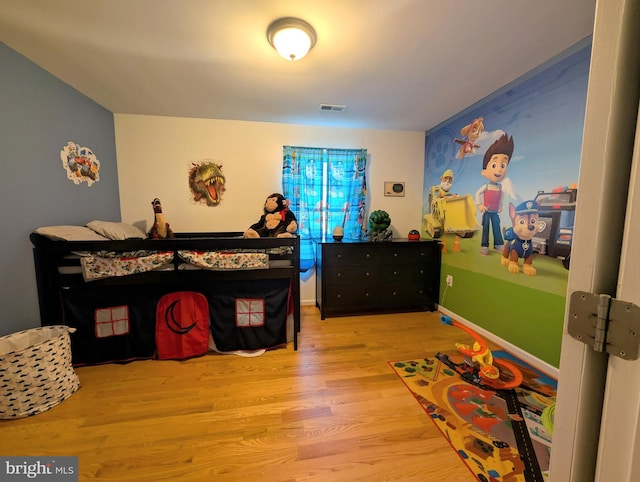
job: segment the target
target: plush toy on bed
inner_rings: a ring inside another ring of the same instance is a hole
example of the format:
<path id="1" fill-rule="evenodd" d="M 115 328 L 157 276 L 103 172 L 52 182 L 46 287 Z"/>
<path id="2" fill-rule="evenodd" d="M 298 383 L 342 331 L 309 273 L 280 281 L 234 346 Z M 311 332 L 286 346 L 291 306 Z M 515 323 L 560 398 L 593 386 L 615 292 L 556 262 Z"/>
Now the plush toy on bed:
<path id="1" fill-rule="evenodd" d="M 161 203 L 159 199 L 155 198 L 151 203 L 153 207 L 154 213 L 154 223 L 148 235 L 152 239 L 160 239 L 173 238 L 174 236 L 173 232 L 170 227 L 163 213 Z"/>
<path id="2" fill-rule="evenodd" d="M 271 237 L 292 237 L 297 231 L 298 226 L 296 218 L 293 212 L 288 209 L 288 202 L 281 193 L 273 193 L 265 199 L 264 208 L 264 212 L 259 221 L 248 228 L 244 233 L 244 237 L 248 238 Z"/>

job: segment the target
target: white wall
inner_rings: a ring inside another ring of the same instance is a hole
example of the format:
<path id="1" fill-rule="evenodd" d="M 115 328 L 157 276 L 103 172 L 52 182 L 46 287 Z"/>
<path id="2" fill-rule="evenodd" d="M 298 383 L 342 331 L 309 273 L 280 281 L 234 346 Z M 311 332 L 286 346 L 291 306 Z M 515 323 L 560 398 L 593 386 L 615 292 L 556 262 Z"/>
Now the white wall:
<path id="1" fill-rule="evenodd" d="M 282 145 L 337 148 L 366 148 L 369 156 L 367 177 L 369 210 L 384 209 L 390 214 L 394 237 L 406 237 L 409 230 L 421 228 L 422 188 L 424 165 L 424 132 L 390 131 L 307 126 L 287 124 L 114 114 L 119 189 L 122 220 L 148 231 L 153 221 L 151 202 L 155 197 L 160 198 L 167 218 L 175 232 L 220 231 L 243 231 L 260 218 L 265 197 L 273 192 L 282 192 Z M 226 189 L 218 206 L 211 207 L 193 202 L 188 186 L 188 171 L 191 163 L 211 159 L 221 164 L 226 180 Z M 383 181 L 405 181 L 406 197 L 384 197 Z M 303 280 L 301 298 L 304 304 L 315 304 L 315 276 Z"/>

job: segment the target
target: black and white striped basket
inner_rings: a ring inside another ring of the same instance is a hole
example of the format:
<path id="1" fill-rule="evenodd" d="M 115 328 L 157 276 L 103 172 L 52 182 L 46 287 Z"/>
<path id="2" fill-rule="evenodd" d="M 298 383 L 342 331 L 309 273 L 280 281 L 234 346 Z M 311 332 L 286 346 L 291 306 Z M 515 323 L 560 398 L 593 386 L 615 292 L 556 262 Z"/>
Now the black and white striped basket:
<path id="1" fill-rule="evenodd" d="M 25 330 L 0 337 L 0 419 L 12 419 L 30 416 L 46 411 L 71 396 L 81 385 L 71 363 L 70 333 L 76 330 L 59 324 Z"/>

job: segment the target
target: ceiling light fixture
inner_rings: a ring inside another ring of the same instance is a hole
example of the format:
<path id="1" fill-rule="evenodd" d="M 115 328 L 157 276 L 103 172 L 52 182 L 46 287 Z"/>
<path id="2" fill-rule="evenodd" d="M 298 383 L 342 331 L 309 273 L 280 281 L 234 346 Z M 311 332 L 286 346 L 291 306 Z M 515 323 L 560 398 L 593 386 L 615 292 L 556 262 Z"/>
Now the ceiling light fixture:
<path id="1" fill-rule="evenodd" d="M 267 30 L 267 37 L 269 42 L 283 58 L 293 61 L 297 61 L 304 57 L 315 44 L 317 39 L 315 31 L 311 25 L 301 19 L 290 17 L 284 17 L 276 20 L 270 24 Z"/>

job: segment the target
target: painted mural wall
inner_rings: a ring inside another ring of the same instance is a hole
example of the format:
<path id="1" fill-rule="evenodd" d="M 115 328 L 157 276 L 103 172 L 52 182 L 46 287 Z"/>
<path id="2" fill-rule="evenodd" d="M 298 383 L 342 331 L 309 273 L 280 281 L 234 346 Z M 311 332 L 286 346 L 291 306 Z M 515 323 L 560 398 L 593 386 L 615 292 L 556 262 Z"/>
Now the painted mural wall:
<path id="1" fill-rule="evenodd" d="M 589 38 L 521 78 L 428 132 L 426 139 L 422 235 L 440 238 L 443 244 L 441 306 L 484 328 L 554 366 L 558 366 L 576 198 L 579 194 L 578 178 L 591 46 Z"/>

